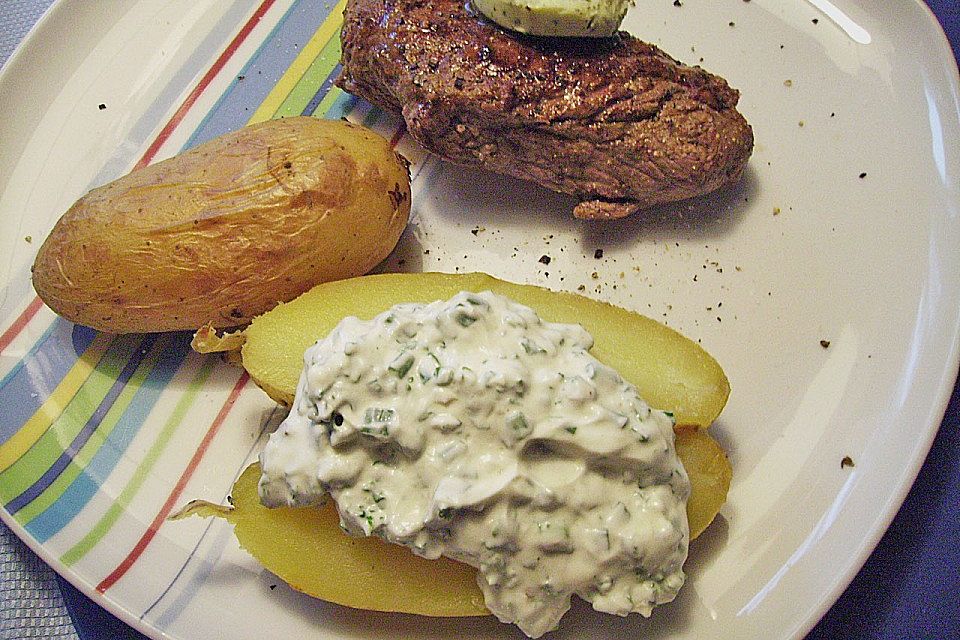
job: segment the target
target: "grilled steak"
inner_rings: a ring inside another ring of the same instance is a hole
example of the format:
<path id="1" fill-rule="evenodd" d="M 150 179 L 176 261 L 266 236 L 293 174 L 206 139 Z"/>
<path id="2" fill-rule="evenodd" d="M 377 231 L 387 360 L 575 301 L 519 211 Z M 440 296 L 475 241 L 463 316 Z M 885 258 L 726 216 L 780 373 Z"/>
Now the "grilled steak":
<path id="1" fill-rule="evenodd" d="M 337 82 L 342 88 L 388 110 L 401 113 L 412 136 L 427 149 L 455 163 L 471 165 L 528 180 L 580 199 L 573 213 L 579 218 L 619 218 L 649 206 L 701 195 L 738 180 L 753 148 L 752 129 L 735 109 L 739 95 L 724 80 L 701 69 L 680 64 L 655 47 L 623 33 L 606 39 L 532 38 L 506 31 L 471 11 L 463 0 L 348 0 L 342 34 L 343 73 Z"/>

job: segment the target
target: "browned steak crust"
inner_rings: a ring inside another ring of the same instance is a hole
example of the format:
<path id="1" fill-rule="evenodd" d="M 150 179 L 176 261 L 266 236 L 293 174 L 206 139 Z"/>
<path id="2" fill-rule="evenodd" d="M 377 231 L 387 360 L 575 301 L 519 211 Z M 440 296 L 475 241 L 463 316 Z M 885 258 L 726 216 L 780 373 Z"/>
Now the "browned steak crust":
<path id="1" fill-rule="evenodd" d="M 753 148 L 752 129 L 735 109 L 739 95 L 724 80 L 701 69 L 680 64 L 655 47 L 623 33 L 609 39 L 531 38 L 505 31 L 472 12 L 463 0 L 348 0 L 342 34 L 343 72 L 338 83 L 342 88 L 384 108 L 401 113 L 412 136 L 426 148 L 451 161 L 533 181 L 582 200 L 573 213 L 580 218 L 619 218 L 645 207 L 704 194 L 738 180 Z"/>

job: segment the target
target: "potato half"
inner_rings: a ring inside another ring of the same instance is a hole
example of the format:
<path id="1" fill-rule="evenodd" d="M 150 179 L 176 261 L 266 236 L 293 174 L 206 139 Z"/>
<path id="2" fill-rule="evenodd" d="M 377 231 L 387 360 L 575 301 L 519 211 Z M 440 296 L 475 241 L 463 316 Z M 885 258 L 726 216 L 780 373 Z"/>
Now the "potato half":
<path id="1" fill-rule="evenodd" d="M 481 274 L 454 275 L 430 273 L 377 275 L 324 284 L 258 318 L 243 332 L 219 338 L 208 329 L 198 332 L 193 346 L 202 351 L 242 350 L 242 363 L 253 379 L 277 401 L 290 405 L 302 369 L 304 350 L 333 329 L 348 314 L 368 319 L 397 303 L 447 299 L 462 290 L 491 290 L 530 306 L 548 321 L 579 322 L 593 334 L 596 342 L 591 352 L 630 380 L 653 406 L 673 411 L 678 419 L 676 449 L 691 479 L 692 491 L 687 507 L 691 538 L 698 536 L 714 518 L 725 501 L 731 478 L 730 464 L 722 448 L 705 430 L 725 405 L 730 388 L 721 367 L 702 348 L 680 334 L 646 317 L 576 295 L 552 292 L 533 286 L 512 284 Z M 398 546 L 373 538 L 352 538 L 342 533 L 332 501 L 323 508 L 264 508 L 257 494 L 259 467 L 254 464 L 244 472 L 232 491 L 232 508 L 196 501 L 181 513 L 224 517 L 234 524 L 238 540 L 263 566 L 299 590 L 318 598 L 356 608 L 437 616 L 465 616 L 487 614 L 472 568 L 449 560 L 427 561 Z"/>
<path id="2" fill-rule="evenodd" d="M 193 515 L 221 517 L 233 524 L 238 542 L 263 566 L 297 590 L 323 600 L 359 609 L 409 613 L 439 617 L 489 615 L 476 582 L 476 569 L 446 558 L 427 560 L 398 545 L 390 544 L 376 537 L 351 537 L 341 531 L 335 505 L 331 500 L 322 507 L 268 508 L 260 504 L 257 486 L 260 475 L 259 464 L 248 466 L 234 485 L 231 496 L 233 506 L 225 507 L 202 501 L 192 502 L 174 517 Z M 731 477 L 730 465 L 720 445 L 703 430 L 689 429 L 677 433 L 677 451 L 690 476 L 692 491 L 687 507 L 691 539 L 697 537 L 713 519 L 725 500 Z"/>
<path id="3" fill-rule="evenodd" d="M 553 292 L 536 286 L 509 283 L 484 274 L 419 273 L 415 274 L 383 274 L 319 285 L 290 303 L 284 304 L 257 318 L 243 331 L 242 362 L 254 381 L 279 403 L 290 407 L 303 366 L 303 354 L 306 348 L 330 332 L 342 318 L 353 315 L 367 320 L 396 304 L 404 302 L 427 302 L 449 298 L 461 291 L 492 291 L 531 307 L 544 319 L 553 322 L 579 323 L 593 335 L 595 343 L 591 353 L 637 387 L 641 396 L 654 407 L 673 411 L 679 425 L 708 426 L 720 414 L 729 394 L 729 383 L 719 364 L 703 349 L 677 332 L 651 319 L 615 306 L 574 294 Z"/>
<path id="4" fill-rule="evenodd" d="M 193 329 L 206 323 L 219 327 L 239 326 L 318 283 L 365 274 L 392 251 L 410 215 L 410 187 L 407 163 L 378 134 L 346 122 L 297 117 L 256 124 L 211 140 L 177 156 L 133 172 L 82 197 L 60 219 L 40 249 L 33 268 L 33 283 L 39 295 L 54 311 L 72 321 L 112 333 Z"/>

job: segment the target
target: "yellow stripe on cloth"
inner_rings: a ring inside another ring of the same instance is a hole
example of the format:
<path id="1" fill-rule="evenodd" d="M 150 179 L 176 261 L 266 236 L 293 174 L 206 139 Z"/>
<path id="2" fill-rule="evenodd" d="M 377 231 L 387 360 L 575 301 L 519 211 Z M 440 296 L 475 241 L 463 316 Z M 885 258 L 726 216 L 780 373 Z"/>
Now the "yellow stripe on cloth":
<path id="1" fill-rule="evenodd" d="M 273 117 L 287 97 L 310 67 L 317 56 L 322 52 L 324 48 L 338 33 L 343 21 L 343 13 L 347 0 L 340 0 L 331 10 L 327 17 L 286 71 L 250 118 L 248 124 L 265 121 Z"/>
<path id="2" fill-rule="evenodd" d="M 16 433 L 0 446 L 0 472 L 6 470 L 30 449 L 43 435 L 61 414 L 93 371 L 112 342 L 114 336 L 98 333 L 89 346 L 38 410 Z"/>

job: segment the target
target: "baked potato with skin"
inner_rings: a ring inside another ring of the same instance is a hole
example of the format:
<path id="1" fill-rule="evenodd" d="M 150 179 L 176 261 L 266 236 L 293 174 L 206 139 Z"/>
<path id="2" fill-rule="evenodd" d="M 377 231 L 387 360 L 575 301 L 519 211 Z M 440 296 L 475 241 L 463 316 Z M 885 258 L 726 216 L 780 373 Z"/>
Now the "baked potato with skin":
<path id="1" fill-rule="evenodd" d="M 344 316 L 370 318 L 399 302 L 425 302 L 448 298 L 462 290 L 492 290 L 534 308 L 546 321 L 579 322 L 595 336 L 592 353 L 638 387 L 641 396 L 656 407 L 675 411 L 677 452 L 691 479 L 691 494 L 687 507 L 691 539 L 703 532 L 724 504 L 731 479 L 731 466 L 722 448 L 705 430 L 724 407 L 730 387 L 721 367 L 701 347 L 669 328 L 637 314 L 576 295 L 552 292 L 538 287 L 508 283 L 482 274 L 426 274 L 383 274 L 324 284 L 254 320 L 244 331 L 220 337 L 207 327 L 196 334 L 193 347 L 202 352 L 240 350 L 242 363 L 252 377 L 274 400 L 290 405 L 302 370 L 304 349 L 329 333 Z M 265 508 L 258 501 L 259 466 L 253 465 L 242 474 L 232 493 L 232 508 L 199 501 L 189 504 L 179 515 L 221 516 L 234 524 L 238 541 L 267 569 L 308 595 L 355 608 L 439 616 L 465 616 L 487 614 L 472 568 L 445 558 L 431 562 L 377 538 L 353 538 L 342 534 L 332 500 L 321 508 Z"/>
<path id="2" fill-rule="evenodd" d="M 63 215 L 39 250 L 33 269 L 33 284 L 43 301 L 65 318 L 109 333 L 191 330 L 206 323 L 216 327 L 235 327 L 320 283 L 364 274 L 390 253 L 409 219 L 410 187 L 407 163 L 378 134 L 346 122 L 297 117 L 261 123 L 221 136 L 174 157 L 133 172 L 82 197 Z"/>

